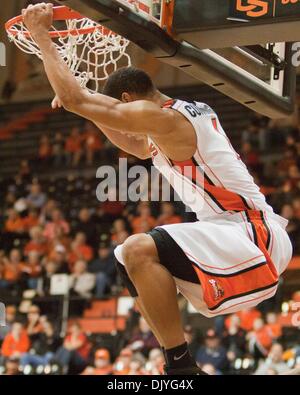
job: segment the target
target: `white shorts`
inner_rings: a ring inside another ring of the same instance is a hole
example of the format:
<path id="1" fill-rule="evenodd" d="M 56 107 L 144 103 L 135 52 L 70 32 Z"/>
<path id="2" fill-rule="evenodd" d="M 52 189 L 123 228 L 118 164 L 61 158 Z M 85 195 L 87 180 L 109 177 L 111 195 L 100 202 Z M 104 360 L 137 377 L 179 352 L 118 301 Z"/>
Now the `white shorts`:
<path id="1" fill-rule="evenodd" d="M 238 212 L 230 216 L 223 216 L 193 223 L 187 223 L 162 226 L 149 233 L 153 238 L 157 246 L 160 263 L 166 267 L 174 277 L 178 290 L 194 307 L 198 311 L 208 317 L 236 312 L 242 309 L 252 307 L 275 295 L 278 285 L 279 276 L 285 271 L 292 257 L 292 246 L 285 229 L 287 222 L 282 218 L 273 214 L 267 214 L 260 211 Z M 124 265 L 122 254 L 122 246 L 118 246 L 115 250 L 115 255 L 118 261 Z"/>

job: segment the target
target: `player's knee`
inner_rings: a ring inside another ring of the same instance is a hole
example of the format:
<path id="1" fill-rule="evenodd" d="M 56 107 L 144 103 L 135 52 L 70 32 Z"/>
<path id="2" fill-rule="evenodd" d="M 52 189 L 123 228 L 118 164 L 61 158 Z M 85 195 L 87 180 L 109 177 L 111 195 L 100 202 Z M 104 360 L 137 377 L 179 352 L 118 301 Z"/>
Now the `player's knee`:
<path id="1" fill-rule="evenodd" d="M 129 237 L 123 245 L 122 249 L 122 253 L 126 269 L 129 275 L 134 275 L 135 271 L 140 269 L 142 265 L 151 260 L 157 260 L 157 253 L 155 244 L 151 236 L 144 234 L 138 234 Z"/>

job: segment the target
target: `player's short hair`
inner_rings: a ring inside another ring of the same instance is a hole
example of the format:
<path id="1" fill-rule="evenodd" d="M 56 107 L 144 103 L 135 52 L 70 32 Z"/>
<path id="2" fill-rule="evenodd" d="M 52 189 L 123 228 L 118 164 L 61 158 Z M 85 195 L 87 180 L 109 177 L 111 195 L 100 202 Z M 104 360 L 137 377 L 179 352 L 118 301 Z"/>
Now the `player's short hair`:
<path id="1" fill-rule="evenodd" d="M 111 74 L 107 80 L 103 90 L 103 94 L 120 100 L 122 99 L 122 95 L 124 92 L 137 94 L 142 97 L 147 96 L 155 92 L 155 87 L 150 77 L 147 73 L 142 70 L 132 67 L 128 67 L 126 68 L 121 68 Z"/>

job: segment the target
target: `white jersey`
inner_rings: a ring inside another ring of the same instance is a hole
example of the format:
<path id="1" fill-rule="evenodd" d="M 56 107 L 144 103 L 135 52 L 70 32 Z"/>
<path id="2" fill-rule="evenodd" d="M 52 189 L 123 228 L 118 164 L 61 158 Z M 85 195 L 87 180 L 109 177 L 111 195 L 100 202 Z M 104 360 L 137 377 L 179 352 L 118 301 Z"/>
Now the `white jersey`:
<path id="1" fill-rule="evenodd" d="M 273 213 L 272 207 L 266 203 L 266 199 L 257 186 L 240 157 L 233 148 L 220 123 L 217 115 L 207 104 L 196 102 L 187 102 L 179 100 L 173 100 L 166 103 L 165 108 L 171 108 L 183 114 L 194 127 L 197 138 L 197 149 L 192 159 L 182 162 L 175 162 L 166 157 L 160 148 L 153 140 L 149 139 L 151 153 L 154 166 L 160 171 L 172 186 L 180 198 L 197 216 L 199 220 L 217 216 L 224 214 L 229 215 L 239 211 L 256 210 Z"/>
<path id="2" fill-rule="evenodd" d="M 236 312 L 244 308 L 250 308 L 275 295 L 279 282 L 279 277 L 285 270 L 292 256 L 292 246 L 285 228 L 288 222 L 274 213 L 238 155 L 232 147 L 214 111 L 204 103 L 190 103 L 178 100 L 168 102 L 167 106 L 183 114 L 193 124 L 197 137 L 197 149 L 192 159 L 182 162 L 175 162 L 166 157 L 157 144 L 150 139 L 150 147 L 154 165 L 166 178 L 173 187 L 183 202 L 196 213 L 199 221 L 187 223 L 159 226 L 151 234 L 163 263 L 174 279 L 178 290 L 193 306 L 196 310 L 209 317 Z M 124 264 L 122 245 L 116 248 L 115 255 L 120 264 Z"/>

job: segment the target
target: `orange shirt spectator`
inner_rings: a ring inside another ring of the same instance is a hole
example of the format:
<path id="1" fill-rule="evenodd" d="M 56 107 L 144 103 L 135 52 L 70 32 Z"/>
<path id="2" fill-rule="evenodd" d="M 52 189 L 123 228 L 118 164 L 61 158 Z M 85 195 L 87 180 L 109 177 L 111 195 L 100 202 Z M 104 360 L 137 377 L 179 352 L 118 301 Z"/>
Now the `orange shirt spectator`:
<path id="1" fill-rule="evenodd" d="M 8 214 L 8 218 L 5 223 L 5 230 L 6 232 L 15 233 L 20 233 L 24 232 L 25 228 L 24 221 L 20 216 L 16 210 L 12 209 L 10 209 Z"/>
<path id="2" fill-rule="evenodd" d="M 182 220 L 180 216 L 175 214 L 174 206 L 171 203 L 167 202 L 163 202 L 161 208 L 161 214 L 158 219 L 156 225 L 162 225 L 177 224 L 182 222 Z"/>
<path id="3" fill-rule="evenodd" d="M 133 231 L 134 234 L 141 233 L 143 233 L 149 230 L 150 230 L 156 226 L 156 221 L 154 217 L 150 216 L 144 217 L 140 216 L 134 218 L 131 224 Z"/>
<path id="4" fill-rule="evenodd" d="M 110 354 L 108 350 L 103 348 L 101 349 L 96 350 L 94 358 L 94 366 L 89 366 L 80 374 L 83 375 L 109 375 L 113 372 L 113 368 L 110 362 Z"/>
<path id="5" fill-rule="evenodd" d="M 78 130 L 77 129 L 73 129 L 70 136 L 66 139 L 65 146 L 65 151 L 72 153 L 78 152 L 81 150 L 82 142 L 82 138 Z"/>
<path id="6" fill-rule="evenodd" d="M 237 314 L 240 319 L 240 327 L 246 331 L 251 331 L 253 328 L 254 320 L 261 317 L 261 313 L 258 310 L 254 309 L 249 309 L 247 310 L 243 310 L 237 313 Z M 226 327 L 228 328 L 230 323 L 230 318 L 228 317 L 225 322 Z"/>
<path id="7" fill-rule="evenodd" d="M 76 323 L 73 323 L 70 328 L 69 334 L 65 337 L 64 343 L 64 347 L 69 350 L 76 350 L 77 353 L 86 361 L 88 357 L 90 352 L 91 346 L 90 342 L 89 342 L 87 337 L 83 331 L 81 329 L 80 325 Z"/>
<path id="8" fill-rule="evenodd" d="M 30 240 L 26 245 L 24 249 L 24 254 L 27 256 L 31 251 L 37 252 L 41 255 L 45 255 L 47 253 L 48 249 L 47 242 L 39 243 L 33 240 Z"/>
<path id="9" fill-rule="evenodd" d="M 157 222 L 155 218 L 151 215 L 151 210 L 147 202 L 141 202 L 138 207 L 137 212 L 138 210 L 138 216 L 133 219 L 131 223 L 131 228 L 132 226 L 133 233 L 143 233 L 148 231 L 155 227 Z"/>
<path id="10" fill-rule="evenodd" d="M 266 324 L 265 326 L 268 331 L 273 339 L 278 339 L 282 334 L 282 326 L 278 320 L 276 313 L 272 312 L 268 312 L 266 318 Z"/>
<path id="11" fill-rule="evenodd" d="M 86 244 L 86 237 L 84 233 L 79 231 L 76 235 L 74 240 L 71 245 L 71 250 L 69 254 L 68 259 L 70 266 L 71 271 L 73 269 L 72 268 L 77 260 L 83 260 L 87 262 L 89 262 L 93 257 L 93 250 L 90 246 Z"/>
<path id="12" fill-rule="evenodd" d="M 28 255 L 28 261 L 25 263 L 20 264 L 20 268 L 22 272 L 27 274 L 29 276 L 34 278 L 39 276 L 41 273 L 41 267 L 39 253 L 35 251 L 31 251 Z"/>
<path id="13" fill-rule="evenodd" d="M 22 271 L 22 265 L 24 264 L 21 260 L 21 255 L 18 249 L 12 249 L 10 253 L 9 257 L 10 258 L 5 261 L 4 265 L 3 274 L 3 279 L 10 282 L 18 281 L 21 275 Z"/>
<path id="14" fill-rule="evenodd" d="M 39 225 L 39 221 L 38 212 L 35 210 L 31 210 L 28 215 L 23 220 L 24 226 L 26 231 L 28 231 L 32 228 Z"/>
<path id="15" fill-rule="evenodd" d="M 14 356 L 18 357 L 22 354 L 28 351 L 30 346 L 30 341 L 28 336 L 21 323 L 16 322 L 12 324 L 11 330 L 5 337 L 1 349 L 1 354 L 5 357 L 14 357 Z"/>
<path id="16" fill-rule="evenodd" d="M 52 152 L 52 149 L 50 141 L 48 137 L 49 136 L 43 135 L 41 138 L 39 147 L 38 156 L 39 158 L 44 159 L 45 159 L 51 156 Z"/>
<path id="17" fill-rule="evenodd" d="M 84 259 L 83 260 L 88 262 L 89 261 L 93 258 L 93 251 L 91 247 L 87 245 L 80 245 L 82 246 L 77 246 L 74 250 L 70 252 L 68 259 L 69 262 L 71 267 L 72 268 L 76 261 L 80 259 Z"/>
<path id="18" fill-rule="evenodd" d="M 263 326 L 263 327 L 259 329 L 254 331 L 255 336 L 258 344 L 262 345 L 266 350 L 269 350 L 271 348 L 273 340 L 271 335 L 269 331 L 266 327 L 267 326 Z"/>
<path id="19" fill-rule="evenodd" d="M 102 140 L 101 142 L 100 134 L 96 131 L 92 129 L 92 130 L 87 131 L 83 136 L 84 141 L 87 149 L 93 151 L 98 151 L 102 149 L 103 145 Z"/>

